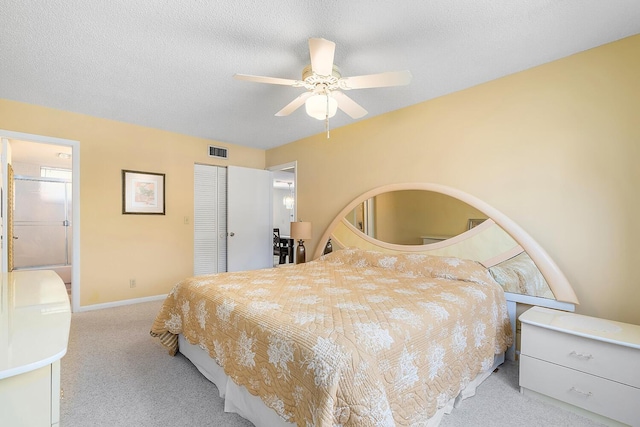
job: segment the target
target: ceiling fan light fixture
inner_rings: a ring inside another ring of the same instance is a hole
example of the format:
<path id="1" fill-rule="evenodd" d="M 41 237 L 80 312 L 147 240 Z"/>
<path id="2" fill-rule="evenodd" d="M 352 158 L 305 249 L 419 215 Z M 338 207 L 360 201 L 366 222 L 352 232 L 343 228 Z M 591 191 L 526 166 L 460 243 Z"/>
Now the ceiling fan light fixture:
<path id="1" fill-rule="evenodd" d="M 332 118 L 336 114 L 338 106 L 337 100 L 330 96 L 325 94 L 317 94 L 308 98 L 305 102 L 306 113 L 310 116 L 318 120 L 324 120 L 327 118 Z"/>
<path id="2" fill-rule="evenodd" d="M 329 119 L 335 115 L 338 108 L 353 119 L 360 119 L 366 115 L 367 111 L 343 92 L 354 89 L 376 88 L 406 85 L 410 83 L 412 76 L 408 70 L 387 72 L 365 75 L 342 77 L 340 70 L 334 63 L 335 43 L 321 38 L 309 38 L 309 49 L 311 64 L 304 68 L 302 74 L 302 80 L 297 80 L 240 74 L 235 74 L 233 78 L 254 82 L 290 86 L 307 89 L 274 115 L 279 116 L 287 116 L 305 104 L 307 114 L 315 119 L 325 121 L 328 138 Z"/>

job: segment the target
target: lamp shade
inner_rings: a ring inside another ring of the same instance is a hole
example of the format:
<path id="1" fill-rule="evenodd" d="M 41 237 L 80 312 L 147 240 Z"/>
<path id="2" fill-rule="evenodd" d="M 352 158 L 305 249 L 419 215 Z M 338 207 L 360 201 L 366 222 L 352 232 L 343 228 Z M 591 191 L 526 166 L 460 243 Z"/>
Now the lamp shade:
<path id="1" fill-rule="evenodd" d="M 323 120 L 327 117 L 331 118 L 336 115 L 338 103 L 337 100 L 330 96 L 317 94 L 312 96 L 305 101 L 305 108 L 308 115 L 319 120 Z"/>
<path id="2" fill-rule="evenodd" d="M 291 222 L 291 229 L 290 227 L 291 237 L 295 240 L 302 240 L 311 239 L 312 233 L 311 222 Z"/>

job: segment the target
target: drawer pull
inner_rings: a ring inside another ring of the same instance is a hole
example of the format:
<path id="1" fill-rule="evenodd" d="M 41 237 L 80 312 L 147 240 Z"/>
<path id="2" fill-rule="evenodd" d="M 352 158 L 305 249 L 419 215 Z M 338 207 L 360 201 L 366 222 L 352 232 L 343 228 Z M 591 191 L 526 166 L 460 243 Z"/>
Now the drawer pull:
<path id="1" fill-rule="evenodd" d="M 576 351 L 573 351 L 568 355 L 576 357 L 580 359 L 587 360 L 593 359 L 593 356 L 590 354 L 577 353 Z"/>
<path id="2" fill-rule="evenodd" d="M 569 391 L 576 393 L 587 398 L 591 396 L 592 396 L 592 392 L 585 392 L 578 389 L 574 387 L 571 387 Z"/>

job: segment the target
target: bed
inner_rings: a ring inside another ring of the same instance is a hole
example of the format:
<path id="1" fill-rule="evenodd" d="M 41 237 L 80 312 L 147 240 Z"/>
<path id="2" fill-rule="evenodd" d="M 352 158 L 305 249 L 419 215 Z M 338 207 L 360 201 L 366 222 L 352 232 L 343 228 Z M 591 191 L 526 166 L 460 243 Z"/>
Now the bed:
<path id="1" fill-rule="evenodd" d="M 374 193 L 366 193 L 355 200 L 340 213 L 325 232 L 313 262 L 250 272 L 238 272 L 188 278 L 178 283 L 167 297 L 150 331 L 173 354 L 180 350 L 209 379 L 214 382 L 225 401 L 225 411 L 236 412 L 259 426 L 434 426 L 463 399 L 474 394 L 476 388 L 504 359 L 505 351 L 513 348 L 515 325 L 513 304 L 520 301 L 569 306 L 575 302 L 558 300 L 557 295 L 571 295 L 572 289 L 564 289 L 560 271 L 522 230 L 482 204 L 491 217 L 478 226 L 444 242 L 414 246 L 382 243 L 350 227 L 345 214 Z M 329 242 L 335 250 L 327 251 Z M 404 186 L 413 189 L 417 183 Z"/>

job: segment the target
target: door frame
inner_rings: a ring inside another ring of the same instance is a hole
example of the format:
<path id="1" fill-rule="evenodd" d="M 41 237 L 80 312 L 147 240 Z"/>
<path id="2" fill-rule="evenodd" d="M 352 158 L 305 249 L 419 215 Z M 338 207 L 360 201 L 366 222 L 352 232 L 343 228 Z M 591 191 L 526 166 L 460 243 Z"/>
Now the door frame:
<path id="1" fill-rule="evenodd" d="M 72 153 L 72 246 L 71 290 L 72 296 L 71 307 L 73 312 L 79 311 L 80 307 L 80 141 L 40 135 L 12 131 L 0 129 L 0 138 L 9 140 L 21 140 L 30 142 L 71 147 Z M 3 185 L 6 183 L 7 165 L 9 161 L 3 149 L 2 158 L 2 163 Z M 6 273 L 7 265 L 7 245 L 3 244 L 2 255 L 2 270 Z M 5 210 L 7 205 L 6 201 L 7 191 L 3 191 L 3 210 Z M 5 232 L 6 212 L 3 212 L 3 235 Z"/>
<path id="2" fill-rule="evenodd" d="M 298 218 L 297 214 L 298 204 L 298 178 L 297 180 L 298 171 L 297 160 L 293 161 L 282 164 L 271 166 L 266 169 L 272 172 L 290 169 L 293 168 L 293 178 L 294 186 L 293 190 L 294 196 L 293 219 L 295 222 Z M 295 257 L 295 251 L 294 249 L 292 258 Z M 293 263 L 296 261 L 292 259 L 289 263 Z M 294 244 L 295 247 L 295 241 Z"/>

